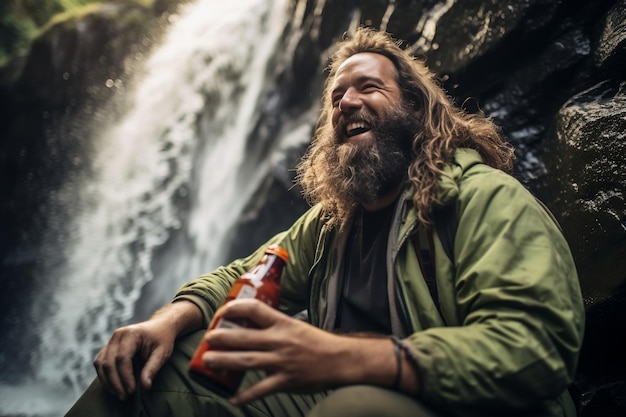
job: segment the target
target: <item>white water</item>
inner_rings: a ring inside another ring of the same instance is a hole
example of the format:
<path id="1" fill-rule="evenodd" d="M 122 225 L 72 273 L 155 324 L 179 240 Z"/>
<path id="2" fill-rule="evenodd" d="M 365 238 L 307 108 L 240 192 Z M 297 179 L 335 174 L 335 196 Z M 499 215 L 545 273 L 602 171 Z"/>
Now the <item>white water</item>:
<path id="1" fill-rule="evenodd" d="M 171 28 L 163 44 L 148 61 L 128 116 L 99 136 L 95 164 L 95 178 L 84 181 L 72 203 L 80 207 L 70 227 L 70 240 L 63 250 L 66 261 L 49 273 L 58 276 L 59 285 L 53 300 L 39 300 L 35 303 L 53 303 L 56 311 L 49 317 L 42 317 L 42 342 L 38 349 L 37 373 L 21 386 L 0 386 L 0 415 L 62 416 L 95 375 L 90 363 L 114 328 L 131 320 L 144 285 L 156 279 L 165 303 L 181 283 L 222 263 L 221 244 L 256 184 L 264 175 L 267 166 L 257 166 L 255 175 L 242 178 L 239 173 L 244 160 L 245 144 L 265 80 L 265 69 L 285 25 L 287 0 L 240 0 L 232 1 L 198 0 L 185 8 Z M 156 250 L 175 232 L 185 244 L 184 251 L 173 248 L 166 269 L 151 271 Z M 188 201 L 189 213 L 175 202 L 181 199 Z"/>

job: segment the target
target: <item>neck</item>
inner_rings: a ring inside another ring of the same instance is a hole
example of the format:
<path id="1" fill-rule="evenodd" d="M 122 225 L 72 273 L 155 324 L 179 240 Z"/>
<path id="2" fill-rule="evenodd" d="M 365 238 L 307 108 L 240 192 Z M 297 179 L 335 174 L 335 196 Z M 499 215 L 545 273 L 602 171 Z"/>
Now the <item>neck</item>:
<path id="1" fill-rule="evenodd" d="M 361 204 L 366 211 L 377 211 L 385 208 L 392 204 L 397 198 L 400 194 L 402 190 L 402 184 L 399 184 L 395 189 L 381 198 L 373 202 Z"/>

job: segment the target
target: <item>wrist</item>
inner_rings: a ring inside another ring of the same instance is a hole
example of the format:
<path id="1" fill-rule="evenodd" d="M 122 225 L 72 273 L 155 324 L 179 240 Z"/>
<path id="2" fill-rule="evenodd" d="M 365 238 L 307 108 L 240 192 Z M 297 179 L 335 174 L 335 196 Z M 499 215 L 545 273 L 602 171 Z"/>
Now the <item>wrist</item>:
<path id="1" fill-rule="evenodd" d="M 174 330 L 177 337 L 184 335 L 191 332 L 202 328 L 203 319 L 201 311 L 193 302 L 182 299 L 171 303 L 165 306 L 152 315 L 150 320 L 163 322 L 170 330 Z"/>
<path id="2" fill-rule="evenodd" d="M 411 350 L 408 344 L 393 335 L 391 338 L 394 346 L 394 352 L 396 360 L 396 377 L 394 381 L 393 389 L 413 395 L 419 395 L 421 388 L 419 374 L 416 362 Z"/>
<path id="3" fill-rule="evenodd" d="M 403 353 L 403 347 L 401 343 L 400 339 L 395 336 L 390 336 L 394 347 L 394 352 L 396 360 L 396 374 L 394 382 L 392 386 L 393 390 L 401 390 L 403 379 L 402 380 L 403 368 L 403 360 L 404 362 Z"/>
<path id="4" fill-rule="evenodd" d="M 368 334 L 352 334 L 342 337 L 341 342 L 335 343 L 337 368 L 340 385 L 367 384 L 392 388 L 397 374 L 397 363 L 394 345 L 388 337 Z"/>

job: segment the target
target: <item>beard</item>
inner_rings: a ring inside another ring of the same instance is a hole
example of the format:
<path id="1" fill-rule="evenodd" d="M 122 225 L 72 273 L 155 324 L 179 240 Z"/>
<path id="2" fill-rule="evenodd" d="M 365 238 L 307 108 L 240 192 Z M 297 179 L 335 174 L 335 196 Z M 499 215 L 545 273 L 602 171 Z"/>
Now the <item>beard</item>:
<path id="1" fill-rule="evenodd" d="M 330 171 L 326 180 L 331 182 L 335 201 L 340 201 L 348 205 L 373 203 L 391 192 L 406 179 L 409 165 L 412 161 L 412 143 L 419 126 L 416 116 L 406 105 L 401 105 L 384 113 L 382 118 L 378 119 L 365 112 L 342 119 L 334 129 L 335 140 L 332 149 L 326 153 L 326 166 Z M 362 143 L 345 143 L 346 135 L 346 120 L 356 119 L 368 121 L 375 140 Z"/>

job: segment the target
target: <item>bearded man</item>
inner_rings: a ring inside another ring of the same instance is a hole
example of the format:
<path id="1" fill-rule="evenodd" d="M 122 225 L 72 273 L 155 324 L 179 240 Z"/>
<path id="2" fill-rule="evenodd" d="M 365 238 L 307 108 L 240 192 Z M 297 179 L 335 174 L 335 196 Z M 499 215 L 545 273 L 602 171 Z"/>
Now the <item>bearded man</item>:
<path id="1" fill-rule="evenodd" d="M 575 416 L 575 409 L 567 391 L 575 370 L 583 332 L 583 305 L 576 273 L 568 246 L 548 211 L 512 176 L 513 150 L 501 138 L 492 122 L 482 115 L 466 114 L 453 105 L 427 68 L 385 34 L 361 28 L 337 47 L 325 88 L 319 126 L 311 147 L 298 167 L 298 179 L 313 207 L 286 231 L 275 236 L 253 254 L 183 285 L 171 303 L 145 322 L 119 328 L 94 361 L 99 376 L 67 416 L 112 415 L 187 416 L 495 416 Z M 280 312 L 254 300 L 233 301 L 220 310 L 225 318 L 251 320 L 258 328 L 204 330 L 235 279 L 256 264 L 269 244 L 280 244 L 291 256 L 282 276 Z M 216 349 L 203 355 L 206 368 L 248 371 L 239 392 L 227 395 L 218 386 L 196 381 L 188 375 L 187 365 L 202 337 Z M 449 257 L 436 222 L 454 223 L 454 235 Z M 451 207 L 452 218 L 435 215 L 443 207 Z M 304 309 L 308 314 L 306 320 L 292 317 Z"/>

